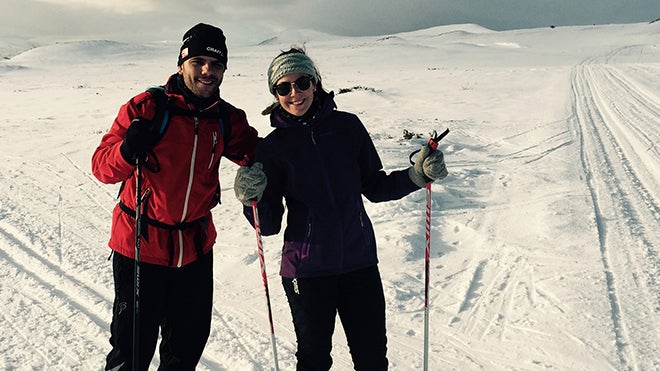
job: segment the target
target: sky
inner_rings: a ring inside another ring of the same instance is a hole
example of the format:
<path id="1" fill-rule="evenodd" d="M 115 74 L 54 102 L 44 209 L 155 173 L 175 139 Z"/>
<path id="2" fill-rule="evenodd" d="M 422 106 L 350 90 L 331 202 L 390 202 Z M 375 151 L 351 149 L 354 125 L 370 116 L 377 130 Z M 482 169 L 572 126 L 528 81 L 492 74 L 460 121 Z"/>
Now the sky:
<path id="1" fill-rule="evenodd" d="M 235 43 L 250 43 L 271 36 L 274 31 L 304 28 L 345 36 L 371 36 L 416 30 L 441 25 L 471 23 L 495 30 L 501 30 L 555 26 L 646 22 L 660 18 L 660 0 L 632 0 L 624 2 L 617 0 L 555 0 L 551 1 L 529 0 L 472 0 L 468 1 L 434 0 L 276 0 L 198 0 L 191 2 L 166 0 L 3 0 L 0 6 L 0 38 L 42 39 L 47 38 L 107 38 L 124 41 L 132 39 L 177 40 L 189 27 L 201 21 L 219 26 L 228 32 L 228 42 L 232 42 L 231 34 L 241 35 L 234 39 Z"/>

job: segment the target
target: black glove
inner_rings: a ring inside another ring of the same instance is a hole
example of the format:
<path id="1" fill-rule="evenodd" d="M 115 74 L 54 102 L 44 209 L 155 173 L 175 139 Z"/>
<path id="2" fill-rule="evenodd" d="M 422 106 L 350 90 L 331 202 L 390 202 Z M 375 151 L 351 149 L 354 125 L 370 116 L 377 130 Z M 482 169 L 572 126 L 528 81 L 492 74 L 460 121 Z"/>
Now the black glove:
<path id="1" fill-rule="evenodd" d="M 134 164 L 139 157 L 142 161 L 145 158 L 147 151 L 151 149 L 157 142 L 159 138 L 158 127 L 153 121 L 140 118 L 137 118 L 132 120 L 130 125 L 125 133 L 124 140 L 120 147 L 120 151 L 123 158 L 128 162 Z"/>

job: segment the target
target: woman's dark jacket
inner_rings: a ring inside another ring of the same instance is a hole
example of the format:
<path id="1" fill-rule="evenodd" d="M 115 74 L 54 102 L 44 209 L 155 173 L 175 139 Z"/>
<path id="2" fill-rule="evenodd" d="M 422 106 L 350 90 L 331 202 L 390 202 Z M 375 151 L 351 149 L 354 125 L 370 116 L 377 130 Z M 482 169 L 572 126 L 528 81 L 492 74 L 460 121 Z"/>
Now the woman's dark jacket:
<path id="1" fill-rule="evenodd" d="M 255 160 L 262 163 L 267 177 L 267 187 L 258 205 L 262 235 L 271 235 L 279 233 L 284 213 L 283 197 L 288 210 L 280 273 L 284 277 L 315 277 L 341 274 L 376 265 L 378 261 L 373 227 L 365 211 L 362 195 L 372 202 L 378 202 L 398 199 L 420 188 L 409 179 L 407 169 L 385 173 L 380 158 L 366 129 L 356 115 L 336 110 L 333 93 L 322 93 L 316 96 L 313 108 L 314 116 L 306 120 L 296 120 L 279 107 L 270 114 L 271 124 L 275 129 L 258 145 Z M 244 212 L 249 221 L 253 222 L 252 208 L 245 207 Z"/>

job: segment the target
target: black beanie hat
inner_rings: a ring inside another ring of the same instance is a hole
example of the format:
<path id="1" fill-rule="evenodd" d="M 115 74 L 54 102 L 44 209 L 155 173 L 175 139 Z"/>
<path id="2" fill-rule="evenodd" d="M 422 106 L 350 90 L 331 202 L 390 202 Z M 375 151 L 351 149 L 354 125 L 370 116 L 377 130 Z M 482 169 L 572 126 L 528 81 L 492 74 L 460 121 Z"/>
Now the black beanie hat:
<path id="1" fill-rule="evenodd" d="M 226 39 L 221 29 L 207 24 L 199 23 L 186 32 L 183 37 L 177 64 L 179 66 L 189 58 L 202 55 L 216 58 L 227 67 L 227 52 Z"/>

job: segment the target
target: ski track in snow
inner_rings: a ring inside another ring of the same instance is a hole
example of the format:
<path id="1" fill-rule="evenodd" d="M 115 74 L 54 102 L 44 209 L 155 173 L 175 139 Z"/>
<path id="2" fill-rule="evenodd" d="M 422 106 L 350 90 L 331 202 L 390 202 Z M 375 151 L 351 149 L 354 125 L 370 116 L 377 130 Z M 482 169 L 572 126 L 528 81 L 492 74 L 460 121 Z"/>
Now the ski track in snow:
<path id="1" fill-rule="evenodd" d="M 660 210 L 655 193 L 659 190 L 658 174 L 660 133 L 657 128 L 660 115 L 660 97 L 651 95 L 626 76 L 625 66 L 614 66 L 612 62 L 619 54 L 643 48 L 632 47 L 618 50 L 605 57 L 590 59 L 575 67 L 572 74 L 572 85 L 574 97 L 574 125 L 580 140 L 580 154 L 592 200 L 602 262 L 611 310 L 612 327 L 621 368 L 635 370 L 658 369 L 660 360 L 642 356 L 658 350 L 658 334 L 660 330 L 653 321 L 647 322 L 647 318 L 656 318 L 660 312 L 660 293 L 657 289 L 660 276 L 660 258 L 654 248 L 658 242 L 658 227 L 660 220 Z"/>
<path id="2" fill-rule="evenodd" d="M 388 170 L 406 167 L 409 153 L 426 142 L 427 128 L 452 130 L 442 143 L 451 176 L 433 185 L 430 297 L 430 362 L 432 370 L 660 370 L 660 233 L 660 148 L 660 88 L 660 52 L 655 44 L 620 41 L 614 46 L 566 47 L 578 35 L 598 41 L 613 34 L 623 40 L 632 35 L 614 27 L 602 37 L 594 27 L 502 32 L 447 32 L 434 29 L 388 37 L 310 41 L 308 47 L 331 85 L 374 87 L 337 96 L 339 108 L 358 113 L 369 130 Z M 45 47 L 51 65 L 42 65 L 38 48 L 0 64 L 0 99 L 10 102 L 0 124 L 0 236 L 0 370 L 100 370 L 107 353 L 113 294 L 107 239 L 118 187 L 100 184 L 92 175 L 88 160 L 121 103 L 171 72 L 170 52 L 162 46 L 151 49 L 164 67 L 153 68 L 154 59 L 120 43 L 88 42 Z M 253 230 L 245 222 L 231 186 L 236 165 L 224 160 L 221 169 L 223 201 L 213 214 L 220 232 L 214 253 L 214 299 L 211 334 L 198 371 L 270 370 L 273 362 L 265 300 Z M 420 191 L 395 202 L 365 205 L 376 229 L 387 307 L 389 360 L 391 370 L 419 370 L 422 366 L 423 338 L 424 194 Z M 231 73 L 222 84 L 231 102 L 244 109 L 263 135 L 270 129 L 256 113 L 270 97 L 265 95 L 262 69 L 283 45 L 235 48 Z M 295 370 L 296 339 L 278 272 L 282 235 L 263 238 L 280 369 Z M 333 346 L 334 370 L 351 370 L 353 364 L 338 320 Z M 71 69 L 69 55 L 96 46 L 99 56 Z M 399 139 L 402 128 L 422 133 L 422 138 Z M 58 65 L 58 50 L 66 55 L 64 67 Z M 44 101 L 44 109 L 32 111 L 36 100 Z M 566 62 L 554 62 L 568 47 Z M 108 46 L 115 59 L 104 61 Z M 414 61 L 397 57 L 414 54 Z M 160 363 L 156 353 L 151 369 Z M 122 57 L 124 47 L 131 57 Z"/>
<path id="3" fill-rule="evenodd" d="M 67 365 L 72 368 L 96 367 L 85 362 L 83 355 L 93 351 L 100 351 L 106 344 L 102 341 L 107 321 L 98 314 L 109 309 L 105 305 L 104 295 L 58 267 L 35 252 L 29 237 L 2 222 L 0 228 L 0 254 L 2 261 L 3 280 L 18 280 L 24 283 L 14 287 L 17 291 L 9 296 L 13 299 L 5 304 L 4 321 L 12 326 L 20 333 L 20 327 L 28 323 L 46 339 L 51 339 L 45 344 L 35 344 L 32 335 L 22 333 L 22 340 L 11 346 L 22 347 L 26 350 L 25 359 L 13 360 L 17 364 L 31 363 L 44 369 L 55 366 Z M 57 340 L 60 332 L 75 334 L 67 344 L 60 344 Z M 42 357 L 41 362 L 35 363 L 31 353 L 35 348 Z M 39 323 L 33 323 L 33 317 L 39 318 Z M 92 344 L 89 339 L 96 339 Z"/>

